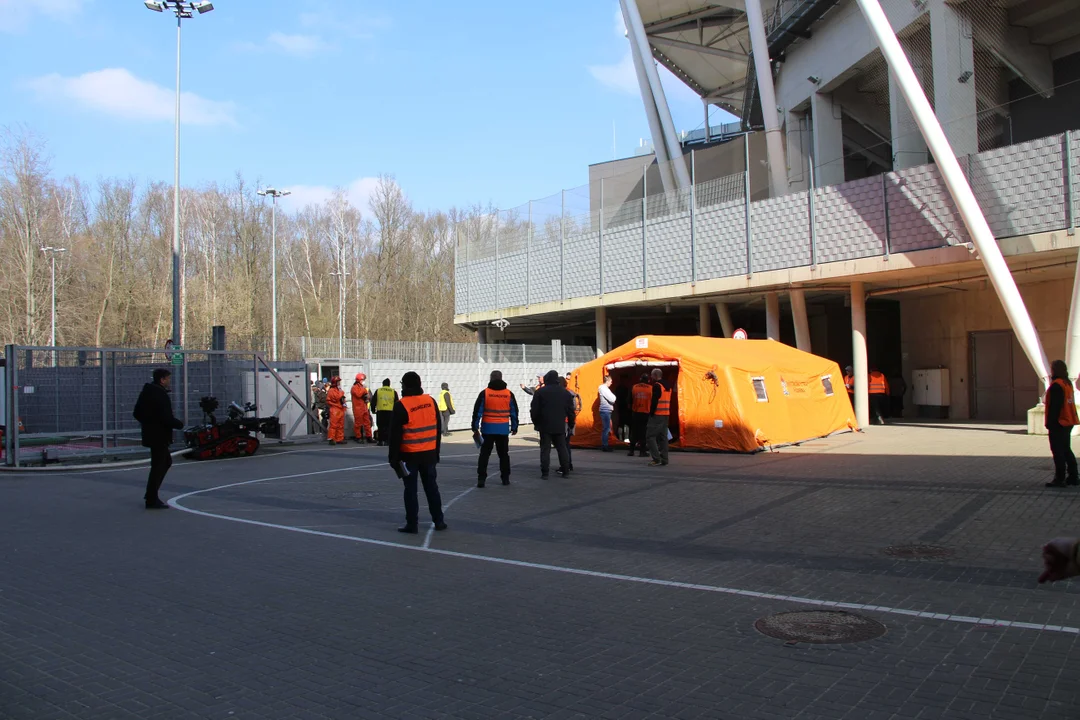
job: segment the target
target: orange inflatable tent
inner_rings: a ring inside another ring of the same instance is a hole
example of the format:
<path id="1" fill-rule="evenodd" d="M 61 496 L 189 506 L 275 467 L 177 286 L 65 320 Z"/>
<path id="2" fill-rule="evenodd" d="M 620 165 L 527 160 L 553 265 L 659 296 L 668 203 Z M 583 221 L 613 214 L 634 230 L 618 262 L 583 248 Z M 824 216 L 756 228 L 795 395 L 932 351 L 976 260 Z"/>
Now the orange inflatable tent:
<path id="1" fill-rule="evenodd" d="M 739 340 L 686 336 L 641 336 L 582 366 L 571 374 L 570 385 L 581 397 L 582 407 L 571 444 L 583 447 L 600 446 L 599 387 L 606 373 L 614 378 L 613 389 L 622 386 L 628 389 L 645 373 L 659 367 L 673 390 L 670 430 L 672 447 L 699 450 L 755 452 L 769 446 L 790 444 L 857 428 L 854 413 L 837 363 L 771 340 Z"/>

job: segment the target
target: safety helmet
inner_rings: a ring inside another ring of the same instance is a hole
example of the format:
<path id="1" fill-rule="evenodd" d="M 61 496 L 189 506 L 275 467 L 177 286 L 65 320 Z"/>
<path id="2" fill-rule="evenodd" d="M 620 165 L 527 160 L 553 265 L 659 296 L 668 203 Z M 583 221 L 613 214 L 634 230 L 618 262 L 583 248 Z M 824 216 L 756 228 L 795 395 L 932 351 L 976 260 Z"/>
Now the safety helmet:
<path id="1" fill-rule="evenodd" d="M 330 382 L 331 386 L 337 386 L 340 382 L 341 378 L 340 377 L 335 375 L 336 376 L 334 376 L 330 378 Z"/>
<path id="2" fill-rule="evenodd" d="M 355 378 L 357 382 L 364 382 L 366 379 L 366 374 L 365 374 L 361 372 L 356 374 Z"/>

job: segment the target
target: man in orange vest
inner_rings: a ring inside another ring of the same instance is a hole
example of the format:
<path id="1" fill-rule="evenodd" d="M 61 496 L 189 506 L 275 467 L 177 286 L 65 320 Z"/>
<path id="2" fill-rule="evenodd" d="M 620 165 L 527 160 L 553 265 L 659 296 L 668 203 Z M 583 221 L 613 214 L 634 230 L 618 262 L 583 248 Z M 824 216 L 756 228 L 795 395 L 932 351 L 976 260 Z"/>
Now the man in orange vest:
<path id="1" fill-rule="evenodd" d="M 854 376 L 853 367 L 849 365 L 845 367 L 843 381 L 852 406 L 854 407 Z"/>
<path id="2" fill-rule="evenodd" d="M 370 401 L 370 393 L 364 385 L 367 376 L 363 373 L 357 373 L 354 384 L 351 389 L 351 394 L 354 424 L 354 437 L 357 443 L 366 444 L 372 437 L 371 417 L 368 405 Z"/>
<path id="3" fill-rule="evenodd" d="M 646 432 L 653 392 L 653 388 L 649 381 L 648 374 L 642 374 L 638 382 L 631 389 L 631 402 L 632 418 L 630 434 L 630 449 L 628 455 L 632 457 L 637 449 L 640 457 L 646 457 Z"/>
<path id="4" fill-rule="evenodd" d="M 1051 364 L 1052 380 L 1045 395 L 1045 426 L 1048 432 L 1050 446 L 1055 466 L 1055 475 L 1053 481 L 1046 483 L 1046 487 L 1061 487 L 1080 484 L 1075 456 L 1071 448 L 1071 437 L 1073 428 L 1080 423 L 1074 400 L 1074 390 L 1065 361 L 1057 360 Z"/>
<path id="5" fill-rule="evenodd" d="M 668 431 L 669 425 L 672 393 L 663 380 L 663 371 L 659 368 L 654 368 L 651 374 L 652 382 L 652 393 L 646 432 L 648 447 L 652 459 L 648 466 L 668 466 Z"/>
<path id="6" fill-rule="evenodd" d="M 441 438 L 441 422 L 436 402 L 431 396 L 424 393 L 419 375 L 411 371 L 404 374 L 401 381 L 402 397 L 394 404 L 389 434 L 389 463 L 404 483 L 405 525 L 398 528 L 399 533 L 418 534 L 418 476 L 422 483 L 428 503 L 429 511 L 436 530 L 446 530 L 440 493 L 438 488 L 436 466 L 439 461 Z"/>
<path id="7" fill-rule="evenodd" d="M 884 425 L 883 412 L 888 406 L 889 400 L 889 384 L 884 374 L 879 371 L 877 367 L 872 367 L 868 377 L 868 386 L 872 422 L 875 418 L 878 425 Z"/>
<path id="8" fill-rule="evenodd" d="M 345 394 L 340 388 L 340 377 L 334 375 L 330 380 L 330 387 L 327 391 L 326 397 L 329 413 L 328 436 L 330 444 L 344 443 L 344 424 L 346 411 L 345 404 Z"/>
<path id="9" fill-rule="evenodd" d="M 473 408 L 472 427 L 474 439 L 482 439 L 477 468 L 477 488 L 485 487 L 489 459 L 493 448 L 497 450 L 502 484 L 509 485 L 511 469 L 508 446 L 510 435 L 517 435 L 519 416 L 516 399 L 503 379 L 501 371 L 496 370 L 491 372 L 488 387 L 479 393 Z"/>

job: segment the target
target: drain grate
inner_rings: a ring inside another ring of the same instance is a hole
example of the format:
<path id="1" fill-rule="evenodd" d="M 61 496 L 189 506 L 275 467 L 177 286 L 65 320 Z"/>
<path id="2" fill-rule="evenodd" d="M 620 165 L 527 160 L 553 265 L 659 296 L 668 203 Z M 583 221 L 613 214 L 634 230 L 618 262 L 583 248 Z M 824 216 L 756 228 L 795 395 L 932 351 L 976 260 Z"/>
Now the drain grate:
<path id="1" fill-rule="evenodd" d="M 884 548 L 883 552 L 888 555 L 902 559 L 942 559 L 950 557 L 954 554 L 952 549 L 940 546 L 924 544 L 912 544 L 908 545 L 895 545 Z"/>
<path id="2" fill-rule="evenodd" d="M 764 635 L 789 642 L 796 642 L 816 644 L 833 644 L 857 642 L 875 639 L 885 634 L 886 630 L 885 626 L 869 618 L 843 611 L 822 611 L 800 611 L 780 613 L 761 618 L 755 622 L 755 628 Z"/>

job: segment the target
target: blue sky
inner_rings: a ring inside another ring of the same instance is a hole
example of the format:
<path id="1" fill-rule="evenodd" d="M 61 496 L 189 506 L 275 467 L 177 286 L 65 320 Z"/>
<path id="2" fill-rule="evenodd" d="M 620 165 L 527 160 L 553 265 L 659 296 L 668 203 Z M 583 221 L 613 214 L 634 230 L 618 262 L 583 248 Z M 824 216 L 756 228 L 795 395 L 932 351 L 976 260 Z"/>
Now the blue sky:
<path id="1" fill-rule="evenodd" d="M 625 39 L 619 29 L 617 3 L 610 0 L 474 1 L 215 0 L 215 12 L 183 21 L 182 181 L 186 186 L 230 181 L 238 170 L 248 179 L 295 189 L 294 204 L 327 196 L 333 187 L 345 187 L 360 206 L 378 173 L 393 173 L 419 210 L 492 203 L 504 209 L 587 182 L 587 164 L 613 158 L 613 133 L 619 157 L 629 155 L 648 132 Z M 175 63 L 175 17 L 148 11 L 140 0 L 0 0 L 0 126 L 28 128 L 47 142 L 55 176 L 76 175 L 85 180 L 118 175 L 172 182 Z M 694 94 L 663 69 L 662 75 L 678 129 L 702 127 L 704 111 Z M 722 112 L 713 109 L 713 124 L 725 121 Z"/>

